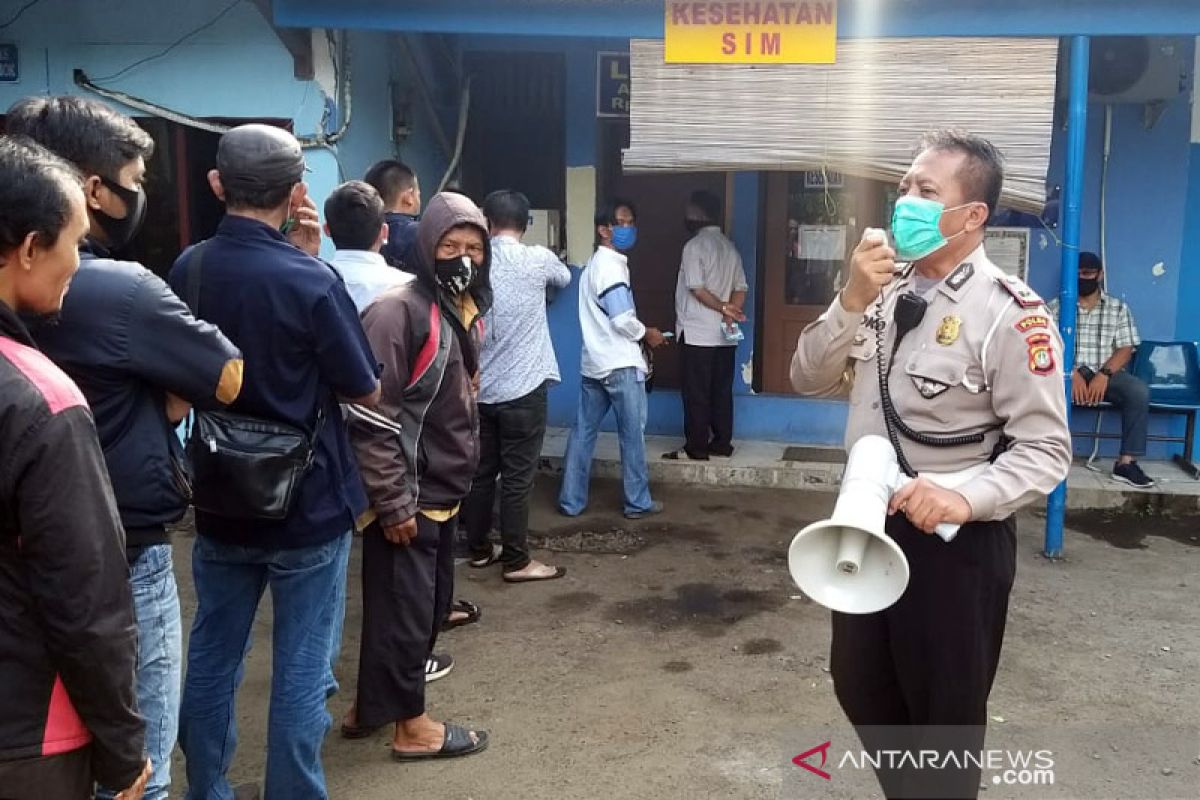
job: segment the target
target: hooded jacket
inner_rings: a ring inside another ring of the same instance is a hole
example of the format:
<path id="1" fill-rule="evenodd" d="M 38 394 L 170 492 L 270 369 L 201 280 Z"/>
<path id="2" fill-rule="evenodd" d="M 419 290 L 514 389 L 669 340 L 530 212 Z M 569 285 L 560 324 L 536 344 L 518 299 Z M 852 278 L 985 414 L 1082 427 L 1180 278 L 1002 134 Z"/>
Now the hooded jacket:
<path id="1" fill-rule="evenodd" d="M 122 530 L 96 431 L 84 397 L 74 383 L 34 346 L 26 328 L 8 306 L 0 302 L 0 710 L 0 763 L 65 754 L 90 745 L 92 774 L 103 786 L 128 787 L 143 769 L 144 724 L 136 711 L 135 673 L 137 664 L 136 628 Z M 9 796 L 8 787 L 0 786 L 0 797 Z"/>
<path id="2" fill-rule="evenodd" d="M 483 316 L 491 306 L 490 268 L 491 254 L 485 218 L 469 198 L 455 193 L 440 193 L 431 200 L 419 224 L 410 264 L 417 280 L 382 293 L 362 314 L 364 329 L 381 369 L 382 402 L 374 409 L 351 407 L 349 430 L 371 506 L 384 527 L 404 523 L 420 510 L 453 510 L 468 493 L 478 460 L 478 421 L 472 381 L 478 370 Z M 437 243 L 450 229 L 464 225 L 478 227 L 485 247 L 484 260 L 464 296 L 452 297 L 437 283 L 435 265 Z"/>

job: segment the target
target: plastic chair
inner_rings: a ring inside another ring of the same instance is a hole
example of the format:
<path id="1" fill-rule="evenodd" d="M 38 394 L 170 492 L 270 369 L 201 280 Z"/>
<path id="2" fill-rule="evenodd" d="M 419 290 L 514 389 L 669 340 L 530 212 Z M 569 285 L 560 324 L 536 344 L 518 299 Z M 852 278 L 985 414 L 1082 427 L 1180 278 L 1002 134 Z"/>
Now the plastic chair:
<path id="1" fill-rule="evenodd" d="M 1200 350 L 1195 342 L 1144 341 L 1139 347 L 1131 369 L 1134 376 L 1144 381 L 1149 389 L 1150 408 L 1153 412 L 1183 414 L 1186 418 L 1186 432 L 1184 437 L 1154 437 L 1158 440 L 1183 444 L 1183 453 L 1174 455 L 1175 462 L 1194 478 L 1200 478 L 1200 472 L 1193 462 L 1193 443 L 1196 430 L 1196 415 L 1200 408 Z"/>

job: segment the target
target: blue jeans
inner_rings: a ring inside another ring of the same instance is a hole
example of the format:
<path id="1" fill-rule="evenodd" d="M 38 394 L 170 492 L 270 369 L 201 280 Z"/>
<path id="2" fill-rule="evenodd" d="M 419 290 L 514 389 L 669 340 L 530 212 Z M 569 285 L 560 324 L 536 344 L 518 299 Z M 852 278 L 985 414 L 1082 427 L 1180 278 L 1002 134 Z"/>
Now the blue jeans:
<path id="1" fill-rule="evenodd" d="M 351 536 L 347 533 L 328 543 L 304 548 L 275 550 L 229 545 L 198 535 L 193 554 L 193 570 L 198 606 L 189 643 L 188 666 L 181 711 L 180 743 L 185 755 L 190 799 L 231 800 L 233 793 L 226 776 L 237 744 L 235 713 L 236 692 L 244 673 L 244 661 L 251 644 L 251 629 L 262 593 L 269 584 L 273 602 L 273 669 L 268 725 L 265 800 L 325 800 L 327 796 L 320 750 L 332 722 L 325 703 L 336 689 L 331 666 L 337 652 L 345 606 L 345 586 Z"/>
<path id="2" fill-rule="evenodd" d="M 654 505 L 650 494 L 644 435 L 647 415 L 647 397 L 644 384 L 635 368 L 626 368 L 615 371 L 602 380 L 583 378 L 580 405 L 576 423 L 571 432 L 564 460 L 564 475 L 559 497 L 559 510 L 570 516 L 578 516 L 587 507 L 591 465 L 596 441 L 601 423 L 611 407 L 615 413 L 622 466 L 625 514 L 649 510 Z"/>
<path id="3" fill-rule="evenodd" d="M 146 722 L 145 748 L 154 768 L 144 795 L 147 800 L 162 800 L 167 797 L 170 784 L 171 755 L 174 748 L 178 727 L 182 665 L 181 616 L 170 543 L 147 546 L 130 565 L 130 577 L 138 629 L 137 691 L 139 711 Z M 106 800 L 125 787 L 117 787 L 113 790 L 100 789 L 96 797 Z"/>

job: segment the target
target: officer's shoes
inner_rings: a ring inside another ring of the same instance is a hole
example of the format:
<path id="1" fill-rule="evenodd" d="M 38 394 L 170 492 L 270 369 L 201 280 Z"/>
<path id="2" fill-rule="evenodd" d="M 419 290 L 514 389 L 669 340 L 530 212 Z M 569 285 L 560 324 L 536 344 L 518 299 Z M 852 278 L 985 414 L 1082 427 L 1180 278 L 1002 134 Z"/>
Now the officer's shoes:
<path id="1" fill-rule="evenodd" d="M 1144 473 L 1137 461 L 1126 464 L 1115 464 L 1112 476 L 1113 480 L 1121 482 L 1137 488 L 1150 488 L 1155 486 L 1156 482 Z"/>

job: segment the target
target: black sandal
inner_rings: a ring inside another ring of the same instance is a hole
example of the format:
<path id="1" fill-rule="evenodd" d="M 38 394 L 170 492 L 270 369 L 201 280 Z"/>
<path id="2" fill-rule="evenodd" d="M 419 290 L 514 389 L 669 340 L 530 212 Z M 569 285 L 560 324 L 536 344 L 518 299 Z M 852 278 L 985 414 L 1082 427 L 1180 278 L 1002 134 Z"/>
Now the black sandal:
<path id="1" fill-rule="evenodd" d="M 435 759 L 442 759 L 460 757 L 477 753 L 486 749 L 489 739 L 487 731 L 475 731 L 476 740 L 472 740 L 470 731 L 459 725 L 447 722 L 445 726 L 444 742 L 440 750 L 433 752 L 404 752 L 392 749 L 392 758 L 399 762 L 408 762 Z"/>
<path id="2" fill-rule="evenodd" d="M 484 569 L 500 561 L 503 550 L 502 545 L 496 544 L 489 545 L 491 549 L 488 555 L 483 557 L 472 555 L 468 563 L 470 568 L 477 569 Z"/>
<path id="3" fill-rule="evenodd" d="M 440 631 L 447 631 L 459 627 L 475 623 L 479 621 L 482 613 L 479 606 L 468 601 L 462 600 L 455 600 L 450 607 L 450 613 L 459 612 L 467 615 L 465 618 L 456 620 L 450 619 L 449 614 Z"/>

